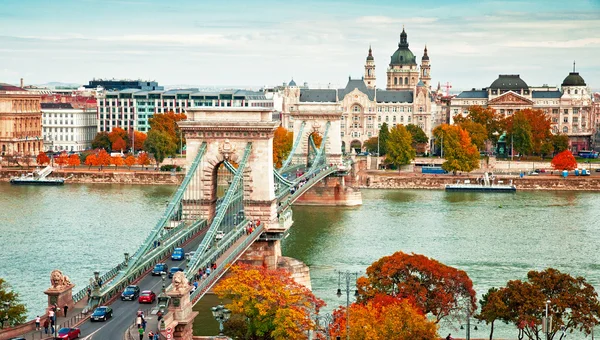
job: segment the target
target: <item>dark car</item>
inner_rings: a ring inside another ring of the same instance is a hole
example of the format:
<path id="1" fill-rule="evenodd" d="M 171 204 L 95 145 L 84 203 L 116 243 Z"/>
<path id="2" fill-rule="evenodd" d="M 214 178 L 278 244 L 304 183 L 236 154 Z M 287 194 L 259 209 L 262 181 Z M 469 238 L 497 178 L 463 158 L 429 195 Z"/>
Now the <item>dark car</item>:
<path id="1" fill-rule="evenodd" d="M 141 295 L 139 296 L 138 301 L 140 303 L 154 303 L 156 299 L 156 295 L 153 291 L 149 290 L 144 290 L 146 291 L 142 291 Z"/>
<path id="2" fill-rule="evenodd" d="M 102 306 L 97 308 L 96 308 L 90 318 L 91 321 L 105 321 L 110 318 L 112 317 L 113 313 L 112 309 L 110 307 L 106 306 Z"/>
<path id="3" fill-rule="evenodd" d="M 184 249 L 182 248 L 175 248 L 171 256 L 171 260 L 174 260 L 179 261 L 184 259 L 185 255 Z"/>
<path id="4" fill-rule="evenodd" d="M 138 286 L 134 285 L 129 285 L 131 286 L 126 287 L 122 294 L 121 295 L 121 300 L 125 301 L 126 300 L 133 301 L 137 298 L 138 298 L 140 293 L 140 289 Z"/>
<path id="5" fill-rule="evenodd" d="M 172 267 L 169 272 L 168 277 L 169 278 L 173 278 L 174 274 L 179 271 L 182 271 L 183 273 L 184 269 L 182 268 L 176 267 Z"/>
<path id="6" fill-rule="evenodd" d="M 158 275 L 165 274 L 168 272 L 168 266 L 164 263 L 157 263 L 151 273 L 153 277 L 154 276 Z"/>
<path id="7" fill-rule="evenodd" d="M 70 340 L 79 338 L 80 334 L 80 329 L 78 328 L 61 328 L 58 332 L 58 339 L 68 339 Z"/>

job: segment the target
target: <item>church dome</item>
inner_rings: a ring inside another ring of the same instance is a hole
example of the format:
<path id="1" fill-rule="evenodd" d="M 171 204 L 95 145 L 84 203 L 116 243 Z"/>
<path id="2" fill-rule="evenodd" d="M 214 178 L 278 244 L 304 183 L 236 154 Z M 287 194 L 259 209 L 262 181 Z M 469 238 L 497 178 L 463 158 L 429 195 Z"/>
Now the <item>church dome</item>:
<path id="1" fill-rule="evenodd" d="M 563 80 L 562 86 L 586 86 L 584 79 L 580 76 L 578 72 L 570 72 L 568 76 Z"/>
<path id="2" fill-rule="evenodd" d="M 400 36 L 400 43 L 398 44 L 398 48 L 395 52 L 391 57 L 390 66 L 399 65 L 397 66 L 405 65 L 417 65 L 416 58 L 412 52 L 410 51 L 409 46 L 407 39 L 407 35 L 404 28 Z"/>
<path id="3" fill-rule="evenodd" d="M 528 85 L 521 79 L 519 75 L 499 75 L 498 79 L 495 80 L 490 86 L 491 89 L 511 90 L 515 90 L 528 89 Z"/>
<path id="4" fill-rule="evenodd" d="M 288 86 L 292 87 L 293 86 L 297 86 L 296 82 L 292 79 L 289 83 Z"/>

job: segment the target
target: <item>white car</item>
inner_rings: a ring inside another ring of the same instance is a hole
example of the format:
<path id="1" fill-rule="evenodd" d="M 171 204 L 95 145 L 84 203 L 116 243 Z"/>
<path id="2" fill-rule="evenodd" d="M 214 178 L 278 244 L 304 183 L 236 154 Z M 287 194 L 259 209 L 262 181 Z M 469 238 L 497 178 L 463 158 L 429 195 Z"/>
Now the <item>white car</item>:
<path id="1" fill-rule="evenodd" d="M 226 234 L 222 231 L 220 230 L 218 231 L 217 231 L 215 236 L 215 240 L 219 241 L 223 239 L 225 235 Z"/>

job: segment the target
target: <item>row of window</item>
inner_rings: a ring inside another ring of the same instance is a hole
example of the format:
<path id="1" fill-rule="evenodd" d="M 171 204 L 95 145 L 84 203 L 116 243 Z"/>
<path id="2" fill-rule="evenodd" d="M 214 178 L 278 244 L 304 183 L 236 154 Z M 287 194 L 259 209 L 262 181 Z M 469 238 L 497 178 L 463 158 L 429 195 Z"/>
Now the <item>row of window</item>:
<path id="1" fill-rule="evenodd" d="M 53 125 L 51 124 L 58 125 L 75 125 L 75 121 L 76 122 L 82 125 L 96 125 L 96 121 L 94 117 L 94 119 L 89 118 L 91 119 L 86 119 L 82 121 L 80 120 L 66 120 L 58 119 L 60 120 L 54 119 L 55 120 L 47 119 L 49 120 L 43 119 L 42 124 L 45 125 Z"/>

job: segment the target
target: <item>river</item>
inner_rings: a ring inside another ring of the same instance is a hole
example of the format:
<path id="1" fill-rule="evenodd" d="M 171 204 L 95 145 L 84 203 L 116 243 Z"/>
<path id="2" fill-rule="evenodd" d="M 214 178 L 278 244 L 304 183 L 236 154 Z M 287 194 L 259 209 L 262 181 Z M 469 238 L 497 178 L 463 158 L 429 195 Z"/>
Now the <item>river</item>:
<path id="1" fill-rule="evenodd" d="M 528 270 L 554 267 L 571 274 L 583 276 L 599 290 L 600 286 L 600 256 L 596 250 L 600 240 L 600 195 L 582 192 L 519 192 L 515 194 L 447 193 L 440 191 L 390 190 L 364 190 L 363 205 L 355 208 L 331 207 L 294 207 L 294 224 L 283 244 L 283 254 L 301 260 L 310 266 L 314 294 L 328 302 L 327 312 L 345 302 L 345 296 L 338 299 L 335 294 L 338 284 L 337 270 L 363 273 L 370 264 L 381 257 L 399 251 L 419 253 L 466 271 L 472 280 L 479 296 L 492 286 L 503 286 L 510 279 L 524 279 Z M 49 272 L 60 268 L 78 287 L 83 287 L 95 270 L 106 271 L 122 260 L 124 252 L 134 252 L 153 226 L 175 188 L 166 186 L 90 185 L 66 185 L 62 187 L 16 187 L 0 183 L 0 276 L 13 286 L 28 309 L 30 318 L 42 312 L 47 300 L 42 291 L 49 287 Z M 514 338 L 517 334 L 512 327 L 501 324 L 497 327 L 495 335 Z M 472 331 L 472 337 L 487 337 L 490 328 L 480 326 L 478 332 Z M 464 331 L 450 330 L 454 336 L 464 335 Z M 448 331 L 446 326 L 439 334 Z"/>

